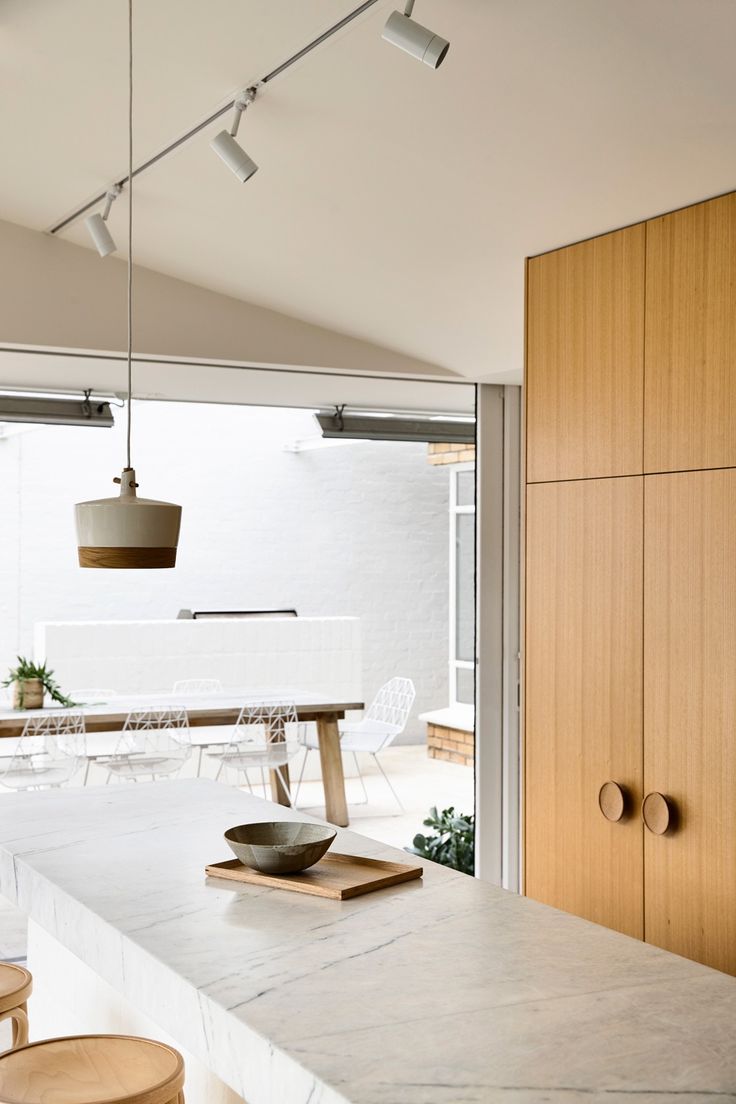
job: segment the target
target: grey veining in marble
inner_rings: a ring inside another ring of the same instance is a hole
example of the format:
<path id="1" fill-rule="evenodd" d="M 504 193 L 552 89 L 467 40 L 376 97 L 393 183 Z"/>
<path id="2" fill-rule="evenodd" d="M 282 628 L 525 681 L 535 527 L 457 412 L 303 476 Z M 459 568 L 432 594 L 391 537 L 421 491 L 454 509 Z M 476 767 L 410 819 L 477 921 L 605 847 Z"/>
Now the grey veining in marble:
<path id="1" fill-rule="evenodd" d="M 224 1081 L 253 1104 L 569 1104 L 736 1101 L 736 979 L 429 863 L 422 883 L 407 884 L 344 903 L 204 878 L 205 864 L 230 857 L 221 832 L 231 824 L 274 819 L 275 806 L 226 787 L 199 780 L 4 797 L 0 827 L 0 891 L 207 1064 Z M 402 860 L 402 853 L 342 830 L 332 849 Z"/>

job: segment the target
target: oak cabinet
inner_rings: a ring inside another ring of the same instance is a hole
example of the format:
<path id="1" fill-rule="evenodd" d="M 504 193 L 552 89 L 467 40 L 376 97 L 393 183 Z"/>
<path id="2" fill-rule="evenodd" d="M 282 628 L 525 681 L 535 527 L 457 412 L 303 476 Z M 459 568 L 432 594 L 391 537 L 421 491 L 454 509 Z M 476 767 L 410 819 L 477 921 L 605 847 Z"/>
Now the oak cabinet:
<path id="1" fill-rule="evenodd" d="M 670 805 L 671 824 L 665 835 L 645 831 L 645 937 L 658 946 L 736 974 L 736 469 L 650 476 L 645 481 L 644 789 L 661 793 Z"/>
<path id="2" fill-rule="evenodd" d="M 736 466 L 736 194 L 731 194 L 648 221 L 646 231 L 645 460 L 646 473 Z"/>
<path id="3" fill-rule="evenodd" d="M 636 477 L 537 484 L 527 487 L 525 801 L 526 892 L 528 896 L 736 975 L 736 468 Z"/>
<path id="4" fill-rule="evenodd" d="M 645 226 L 640 224 L 528 260 L 527 274 L 527 370 L 526 374 L 527 480 L 531 482 L 639 474 L 643 471 L 643 441 Z"/>
<path id="5" fill-rule="evenodd" d="M 525 728 L 525 886 L 530 896 L 736 975 L 736 193 L 528 261 L 527 314 Z"/>
<path id="6" fill-rule="evenodd" d="M 539 484 L 528 487 L 527 506 L 526 653 L 526 890 L 534 898 L 639 938 L 643 933 L 641 821 L 638 814 L 642 791 L 642 522 L 643 478 L 632 478 Z M 621 820 L 607 820 L 598 805 L 602 785 L 614 782 L 625 797 Z"/>

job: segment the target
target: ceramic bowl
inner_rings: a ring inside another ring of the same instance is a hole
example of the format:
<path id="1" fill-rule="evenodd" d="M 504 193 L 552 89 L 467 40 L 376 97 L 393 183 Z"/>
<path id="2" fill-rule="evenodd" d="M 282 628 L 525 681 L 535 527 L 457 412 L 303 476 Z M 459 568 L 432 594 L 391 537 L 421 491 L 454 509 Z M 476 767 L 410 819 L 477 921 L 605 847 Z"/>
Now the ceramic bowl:
<path id="1" fill-rule="evenodd" d="M 287 874 L 302 871 L 317 863 L 327 851 L 337 834 L 334 828 L 303 822 L 266 822 L 246 824 L 230 828 L 225 833 L 225 839 L 235 855 L 244 865 L 263 873 L 274 874 Z"/>

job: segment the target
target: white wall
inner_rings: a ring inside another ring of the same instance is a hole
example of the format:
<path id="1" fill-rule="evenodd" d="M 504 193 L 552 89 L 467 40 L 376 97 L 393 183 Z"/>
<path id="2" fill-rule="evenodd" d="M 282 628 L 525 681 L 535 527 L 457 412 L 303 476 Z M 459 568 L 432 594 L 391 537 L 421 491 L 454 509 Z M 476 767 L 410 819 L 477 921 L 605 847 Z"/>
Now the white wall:
<path id="1" fill-rule="evenodd" d="M 180 502 L 184 508 L 178 565 L 174 571 L 123 572 L 82 570 L 77 567 L 72 505 L 76 501 L 116 493 L 111 481 L 124 463 L 123 410 L 113 431 L 44 426 L 0 442 L 0 671 L 4 671 L 18 651 L 31 652 L 35 621 L 173 618 L 181 607 L 208 609 L 296 607 L 303 616 L 357 616 L 362 624 L 364 693 L 368 695 L 393 674 L 407 674 L 416 681 L 418 695 L 409 734 L 422 739 L 424 726 L 416 719 L 419 712 L 447 704 L 448 473 L 427 463 L 425 444 L 358 443 L 298 453 L 284 451 L 284 443 L 313 434 L 312 418 L 302 411 L 173 404 L 134 404 L 133 456 L 142 495 Z"/>

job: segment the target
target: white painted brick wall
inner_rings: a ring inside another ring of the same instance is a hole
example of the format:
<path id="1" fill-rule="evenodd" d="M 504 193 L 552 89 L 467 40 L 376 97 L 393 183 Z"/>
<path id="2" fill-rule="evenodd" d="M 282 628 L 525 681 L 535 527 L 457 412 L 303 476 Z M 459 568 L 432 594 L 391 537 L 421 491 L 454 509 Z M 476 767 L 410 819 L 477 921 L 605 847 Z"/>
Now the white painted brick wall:
<path id="1" fill-rule="evenodd" d="M 241 621 L 188 620 L 37 623 L 35 630 L 34 655 L 39 660 L 46 660 L 61 684 L 70 690 L 97 687 L 124 693 L 168 692 L 177 680 L 187 678 L 219 678 L 225 687 L 236 687 L 255 692 L 289 687 L 332 696 L 337 700 L 362 700 L 362 668 L 360 624 L 356 618 L 292 619 Z"/>
<path id="2" fill-rule="evenodd" d="M 362 628 L 363 694 L 369 698 L 386 679 L 401 673 L 414 679 L 419 694 L 407 735 L 422 740 L 425 728 L 416 715 L 447 703 L 448 639 L 448 472 L 427 464 L 425 445 L 360 442 L 296 454 L 284 451 L 284 443 L 313 434 L 312 416 L 302 411 L 178 404 L 134 403 L 133 451 L 142 494 L 181 502 L 184 512 L 178 564 L 174 571 L 84 571 L 77 568 L 72 504 L 79 499 L 108 496 L 124 459 L 123 411 L 114 430 L 43 427 L 0 442 L 0 672 L 6 669 L 18 652 L 31 652 L 36 621 L 173 619 L 180 608 L 211 609 L 296 607 L 301 617 L 357 616 Z"/>

